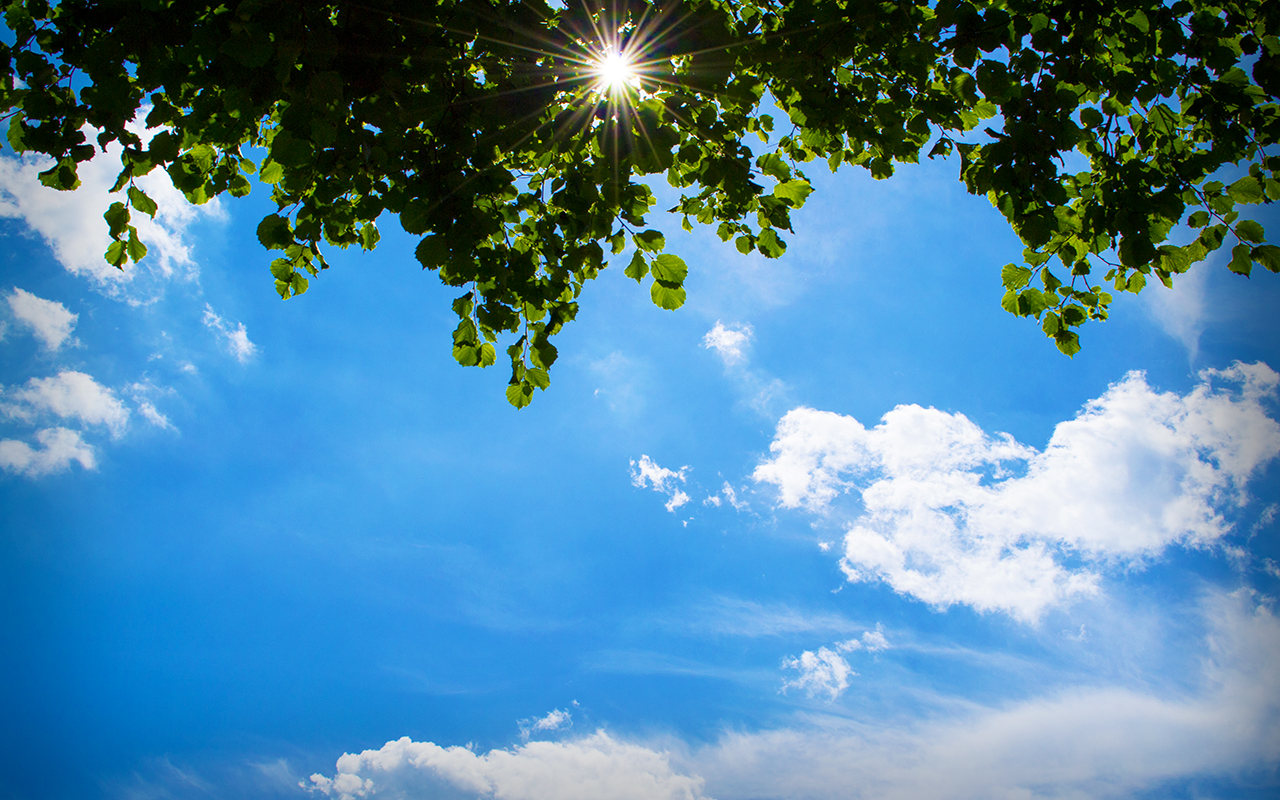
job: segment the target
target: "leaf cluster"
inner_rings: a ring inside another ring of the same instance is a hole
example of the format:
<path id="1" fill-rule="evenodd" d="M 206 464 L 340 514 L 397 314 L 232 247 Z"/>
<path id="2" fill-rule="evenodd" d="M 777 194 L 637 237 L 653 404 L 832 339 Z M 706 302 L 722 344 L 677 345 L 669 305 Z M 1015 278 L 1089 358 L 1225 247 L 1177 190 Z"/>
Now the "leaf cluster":
<path id="1" fill-rule="evenodd" d="M 461 365 L 490 367 L 504 344 L 511 370 L 506 397 L 519 408 L 546 386 L 558 352 L 550 339 L 575 317 L 583 287 L 617 256 L 664 310 L 683 305 L 688 267 L 646 221 L 656 202 L 651 183 L 660 176 L 679 191 L 682 225 L 708 224 L 743 253 L 782 256 L 791 217 L 811 193 L 805 164 L 856 165 L 886 179 L 898 164 L 958 152 L 961 178 L 970 192 L 989 197 L 1025 243 L 1024 263 L 1003 268 L 1004 309 L 1040 320 L 1043 330 L 1068 356 L 1080 349 L 1076 327 L 1107 315 L 1111 290 L 1137 292 L 1152 274 L 1164 283 L 1232 241 L 1231 270 L 1248 275 L 1254 264 L 1280 271 L 1280 252 L 1241 208 L 1279 198 L 1280 6 L 1270 3 L 984 0 L 619 0 L 549 4 L 544 0 L 426 0 L 176 2 L 172 0 L 13 0 L 2 4 L 13 44 L 0 46 L 0 82 L 11 147 L 51 157 L 41 181 L 63 191 L 78 187 L 77 167 L 113 144 L 121 147 L 120 199 L 105 214 L 113 240 L 104 257 L 120 268 L 146 255 L 130 214 L 158 212 L 134 179 L 160 168 L 193 203 L 250 192 L 250 175 L 269 187 L 278 209 L 257 227 L 261 244 L 283 254 L 269 263 L 276 290 L 285 300 L 303 293 L 326 267 L 325 247 L 376 247 L 379 221 L 394 219 L 419 240 L 415 257 L 447 285 L 459 288 L 452 352 Z M 638 53 L 639 86 L 600 90 L 591 62 L 611 47 Z M 1167 240 L 1184 219 L 1195 238 L 1180 245 Z M 775 129 L 770 103 L 790 122 Z"/>

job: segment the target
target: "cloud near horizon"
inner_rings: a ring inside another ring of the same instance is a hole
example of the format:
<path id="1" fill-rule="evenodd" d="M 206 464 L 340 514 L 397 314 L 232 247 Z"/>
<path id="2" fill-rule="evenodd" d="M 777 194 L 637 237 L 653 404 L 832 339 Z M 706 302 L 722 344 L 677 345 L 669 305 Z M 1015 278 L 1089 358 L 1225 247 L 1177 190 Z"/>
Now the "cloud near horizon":
<path id="1" fill-rule="evenodd" d="M 1156 392 L 1134 371 L 1087 405 L 1075 419 L 1060 423 L 1043 453 L 1004 434 L 990 436 L 963 415 L 912 405 L 897 406 L 869 430 L 853 417 L 801 407 L 792 410 L 780 420 L 769 458 L 754 471 L 755 480 L 777 486 L 780 506 L 829 513 L 840 494 L 854 492 L 862 500 L 863 512 L 847 525 L 841 566 L 849 581 L 883 580 L 898 592 L 940 608 L 963 603 L 981 611 L 1001 611 L 1032 624 L 1048 609 L 1099 589 L 1099 569 L 1115 563 L 1140 563 L 1172 545 L 1208 546 L 1233 529 L 1226 513 L 1247 503 L 1246 483 L 1255 472 L 1280 454 L 1280 427 L 1263 405 L 1275 399 L 1280 375 L 1262 363 L 1201 372 L 1199 384 L 1185 396 Z"/>
<path id="2" fill-rule="evenodd" d="M 1208 593 L 1199 603 L 1208 633 L 1187 655 L 1203 663 L 1198 686 L 1165 694 L 1143 687 L 1078 684 L 996 707 L 951 702 L 950 711 L 894 720 L 863 721 L 845 716 L 798 715 L 790 725 L 758 730 L 729 729 L 704 745 L 667 739 L 660 746 L 628 742 L 602 731 L 571 741 L 533 743 L 484 753 L 401 738 L 379 749 L 339 757 L 333 777 L 313 775 L 304 787 L 337 800 L 386 797 L 497 798 L 504 800 L 758 800 L 762 798 L 806 798 L 810 800 L 915 800 L 920 797 L 972 800 L 1000 797 L 1059 799 L 1123 797 L 1170 782 L 1269 769 L 1280 757 L 1280 674 L 1273 667 L 1280 658 L 1280 622 L 1266 599 L 1243 589 L 1232 594 Z"/>

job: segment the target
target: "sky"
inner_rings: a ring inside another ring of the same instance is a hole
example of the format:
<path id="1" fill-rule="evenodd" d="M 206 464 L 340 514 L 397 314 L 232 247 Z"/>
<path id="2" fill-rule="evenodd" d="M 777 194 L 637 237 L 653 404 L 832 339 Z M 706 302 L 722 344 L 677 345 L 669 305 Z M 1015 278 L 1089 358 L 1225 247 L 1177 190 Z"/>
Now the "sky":
<path id="1" fill-rule="evenodd" d="M 1279 275 L 1232 276 L 1220 253 L 1167 288 L 1116 298 L 1111 320 L 1084 326 L 1080 354 L 1065 358 L 1034 324 L 1001 311 L 999 271 L 1022 247 L 989 202 L 965 194 L 951 160 L 904 167 L 890 181 L 814 166 L 812 194 L 782 260 L 743 256 L 708 232 L 655 218 L 691 269 L 685 308 L 664 312 L 622 270 L 627 252 L 583 293 L 580 316 L 560 336 L 551 387 L 518 412 L 504 398 L 505 372 L 458 367 L 450 355 L 453 292 L 413 261 L 414 240 L 385 218 L 376 252 L 338 251 L 304 297 L 280 301 L 253 229 L 273 207 L 265 190 L 193 208 L 158 176 L 145 178 L 162 211 L 139 227 L 151 255 L 121 272 L 104 264 L 110 160 L 91 161 L 75 194 L 38 186 L 38 162 L 0 155 L 0 452 L 1 731 L 0 800 L 104 798 L 499 798 L 503 800 L 763 800 L 767 798 L 1263 798 L 1280 791 L 1280 540 Z"/>

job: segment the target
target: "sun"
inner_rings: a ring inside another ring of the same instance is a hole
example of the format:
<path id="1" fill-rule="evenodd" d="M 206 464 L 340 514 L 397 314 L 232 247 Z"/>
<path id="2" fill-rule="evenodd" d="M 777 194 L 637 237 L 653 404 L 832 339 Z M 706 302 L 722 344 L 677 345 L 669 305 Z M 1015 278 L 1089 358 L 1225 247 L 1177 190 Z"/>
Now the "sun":
<path id="1" fill-rule="evenodd" d="M 615 50 L 611 50 L 606 52 L 597 59 L 595 65 L 595 71 L 599 78 L 596 88 L 602 93 L 620 90 L 628 86 L 637 86 L 639 79 L 631 59 L 623 53 Z"/>

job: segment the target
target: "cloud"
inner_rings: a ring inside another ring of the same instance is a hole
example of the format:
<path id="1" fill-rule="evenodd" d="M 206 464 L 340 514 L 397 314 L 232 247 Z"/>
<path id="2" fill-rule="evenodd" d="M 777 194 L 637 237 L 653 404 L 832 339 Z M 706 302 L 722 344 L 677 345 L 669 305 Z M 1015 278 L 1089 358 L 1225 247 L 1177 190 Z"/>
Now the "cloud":
<path id="1" fill-rule="evenodd" d="M 30 329 L 43 343 L 47 350 L 56 351 L 69 339 L 79 316 L 71 312 L 61 303 L 43 299 L 22 289 L 15 287 L 7 299 L 10 309 L 19 322 Z"/>
<path id="2" fill-rule="evenodd" d="M 836 649 L 841 652 L 852 652 L 863 648 L 869 652 L 878 652 L 888 649 L 890 645 L 883 632 L 882 626 L 878 623 L 876 630 L 863 632 L 861 639 L 856 638 L 847 640 L 836 645 Z"/>
<path id="3" fill-rule="evenodd" d="M 849 687 L 849 678 L 856 675 L 846 660 L 839 654 L 825 647 L 820 647 L 817 652 L 805 651 L 797 658 L 788 658 L 783 661 L 783 668 L 800 670 L 799 677 L 791 681 L 784 681 L 781 691 L 785 693 L 788 688 L 798 688 L 803 690 L 811 697 L 818 695 L 826 695 L 831 702 L 835 700 Z"/>
<path id="4" fill-rule="evenodd" d="M 243 322 L 233 326 L 215 312 L 210 305 L 206 304 L 203 319 L 204 324 L 221 339 L 228 352 L 243 365 L 256 354 L 257 346 L 248 338 L 246 329 Z"/>
<path id="5" fill-rule="evenodd" d="M 96 466 L 93 448 L 84 442 L 78 432 L 60 427 L 37 430 L 35 437 L 42 447 L 37 449 L 22 441 L 6 439 L 0 441 L 0 469 L 28 477 L 35 478 L 66 470 L 73 461 L 79 462 L 82 468 L 92 471 Z"/>
<path id="6" fill-rule="evenodd" d="M 1175 276 L 1173 289 L 1169 289 L 1160 284 L 1152 285 L 1140 295 L 1152 317 L 1167 334 L 1182 344 L 1187 352 L 1189 361 L 1195 361 L 1199 352 L 1199 342 L 1206 323 L 1206 277 L 1209 271 L 1207 264 L 1196 265 L 1186 273 Z"/>
<path id="7" fill-rule="evenodd" d="M 442 747 L 430 742 L 415 742 L 406 737 L 360 754 L 346 754 L 337 760 L 337 772 L 333 779 L 316 773 L 304 787 L 338 800 L 372 797 L 428 796 L 433 797 L 491 797 L 503 800 L 698 800 L 704 797 L 701 779 L 673 771 L 668 753 L 616 740 L 601 730 L 590 736 L 569 742 L 532 742 L 510 749 L 496 749 L 482 755 L 464 747 Z"/>
<path id="8" fill-rule="evenodd" d="M 630 460 L 632 484 L 639 489 L 651 485 L 654 491 L 666 494 L 670 497 L 664 507 L 671 513 L 691 500 L 689 495 L 677 486 L 676 482 L 685 482 L 687 466 L 675 471 L 661 467 L 646 455 L 642 455 L 639 461 Z"/>
<path id="9" fill-rule="evenodd" d="M 48 166 L 48 158 L 33 156 L 0 156 L 0 217 L 19 219 L 48 243 L 56 259 L 71 273 L 87 277 L 108 294 L 144 302 L 155 298 L 158 284 L 175 276 L 193 278 L 198 274 L 187 237 L 188 228 L 199 218 L 222 213 L 216 199 L 203 206 L 192 206 L 161 169 L 135 180 L 135 184 L 155 200 L 159 208 L 155 220 L 139 212 L 132 212 L 132 222 L 149 248 L 147 259 L 121 270 L 109 265 L 102 256 L 111 240 L 103 214 L 121 195 L 108 193 L 120 170 L 118 144 L 79 167 L 81 187 L 74 191 L 62 192 L 40 185 L 37 174 Z M 157 131 L 147 131 L 141 123 L 132 123 L 130 129 L 147 139 Z"/>
<path id="10" fill-rule="evenodd" d="M 1224 513 L 1247 502 L 1246 483 L 1257 470 L 1280 453 L 1280 426 L 1267 415 L 1262 403 L 1275 397 L 1280 376 L 1264 364 L 1236 365 L 1228 369 L 1203 371 L 1198 385 L 1185 396 L 1152 391 L 1141 373 L 1131 373 L 1069 421 L 1059 424 L 1043 453 L 1003 435 L 989 436 L 964 416 L 911 405 L 894 408 L 871 430 L 852 417 L 805 408 L 794 409 L 780 420 L 769 458 L 754 471 L 755 480 L 777 486 L 780 505 L 828 512 L 837 496 L 850 490 L 860 496 L 864 510 L 846 529 L 842 567 L 849 581 L 883 580 L 899 592 L 941 608 L 961 602 L 981 611 L 1003 611 L 1031 623 L 1048 608 L 1098 589 L 1098 568 L 1109 563 L 1138 563 L 1171 545 L 1208 546 L 1232 529 Z"/>
<path id="11" fill-rule="evenodd" d="M 51 414 L 64 419 L 77 419 L 88 425 L 100 424 L 105 426 L 117 437 L 122 434 L 129 418 L 129 411 L 111 390 L 99 385 L 90 375 L 66 369 L 53 378 L 32 378 L 22 387 L 11 390 L 0 399 L 0 407 L 8 416 L 30 422 L 45 414 Z"/>
<path id="12" fill-rule="evenodd" d="M 1079 686 L 1008 705 L 907 722 L 863 722 L 825 717 L 787 729 L 726 733 L 718 741 L 690 755 L 687 770 L 705 778 L 708 793 L 722 800 L 744 798 L 787 798 L 883 800 L 925 798 L 1080 798 L 1125 797 L 1175 781 L 1258 770 L 1274 782 L 1274 765 L 1280 761 L 1280 672 L 1273 667 L 1280 658 L 1280 624 L 1272 610 L 1245 592 L 1208 597 L 1203 607 L 1210 626 L 1200 687 L 1168 697 L 1123 687 Z"/>
<path id="13" fill-rule="evenodd" d="M 744 351 L 753 336 L 753 329 L 749 324 L 726 328 L 719 319 L 713 327 L 704 337 L 702 341 L 703 347 L 716 351 L 727 366 L 739 363 L 745 356 Z"/>
<path id="14" fill-rule="evenodd" d="M 566 709 L 553 709 L 544 716 L 533 720 L 520 720 L 519 725 L 522 740 L 527 742 L 531 733 L 555 731 L 572 727 L 572 713 Z M 576 700 L 573 705 L 578 705 Z"/>

